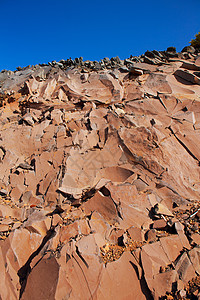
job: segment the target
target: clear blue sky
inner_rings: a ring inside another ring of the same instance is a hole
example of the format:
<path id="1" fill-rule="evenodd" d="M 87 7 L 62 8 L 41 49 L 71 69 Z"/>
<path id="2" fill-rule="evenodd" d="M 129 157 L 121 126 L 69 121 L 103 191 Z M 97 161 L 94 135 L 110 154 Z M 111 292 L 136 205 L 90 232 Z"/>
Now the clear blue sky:
<path id="1" fill-rule="evenodd" d="M 59 61 L 61 59 L 73 58 L 83 56 L 83 60 L 99 60 L 105 57 L 119 56 L 122 60 L 132 55 L 139 55 L 143 53 L 147 50 L 164 50 L 169 46 L 175 46 L 179 52 L 185 45 L 189 45 L 189 42 L 200 29 L 200 0 L 169 0 L 165 1 L 157 0 L 145 0 L 141 1 L 121 0 L 82 1 L 78 0 L 74 1 L 62 0 L 36 0 L 32 1 L 18 0 L 0 0 L 0 70 L 5 69 L 15 70 L 18 65 L 22 67 L 39 63 L 46 63 L 53 60 Z"/>

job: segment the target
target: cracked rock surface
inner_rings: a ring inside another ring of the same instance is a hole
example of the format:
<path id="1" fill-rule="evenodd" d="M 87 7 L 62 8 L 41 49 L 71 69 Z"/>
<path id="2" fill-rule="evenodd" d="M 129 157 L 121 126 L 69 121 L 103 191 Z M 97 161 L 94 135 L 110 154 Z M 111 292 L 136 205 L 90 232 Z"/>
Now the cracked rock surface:
<path id="1" fill-rule="evenodd" d="M 30 299 L 75 300 L 176 299 L 199 299 L 200 295 L 200 201 L 200 70 L 198 53 L 177 53 L 172 46 L 166 51 L 148 51 L 141 57 L 131 57 L 123 61 L 118 58 L 106 59 L 99 62 L 84 62 L 80 59 L 56 62 L 24 68 L 13 72 L 4 70 L 0 74 L 0 300 Z"/>

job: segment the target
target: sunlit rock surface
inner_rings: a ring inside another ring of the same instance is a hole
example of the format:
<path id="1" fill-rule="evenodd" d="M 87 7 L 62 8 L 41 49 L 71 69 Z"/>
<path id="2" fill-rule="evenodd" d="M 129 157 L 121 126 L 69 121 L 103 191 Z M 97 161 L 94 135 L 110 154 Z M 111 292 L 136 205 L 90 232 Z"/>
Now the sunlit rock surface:
<path id="1" fill-rule="evenodd" d="M 96 62 L 84 62 L 80 59 L 55 62 L 0 73 L 0 260 L 0 300 L 39 300 L 71 300 L 180 299 L 181 295 L 197 297 L 199 292 L 200 258 L 200 237 L 199 233 L 200 205 L 200 65 L 198 53 L 177 53 L 172 46 L 166 52 L 148 51 L 141 57 L 131 57 L 123 61 L 117 57 Z"/>

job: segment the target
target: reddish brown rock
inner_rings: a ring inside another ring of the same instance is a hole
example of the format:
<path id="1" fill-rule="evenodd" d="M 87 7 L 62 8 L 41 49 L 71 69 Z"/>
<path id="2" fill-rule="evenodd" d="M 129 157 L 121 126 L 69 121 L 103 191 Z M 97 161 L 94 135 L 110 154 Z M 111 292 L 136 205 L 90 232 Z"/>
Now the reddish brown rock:
<path id="1" fill-rule="evenodd" d="M 128 229 L 128 234 L 130 235 L 131 239 L 135 241 L 142 242 L 144 239 L 143 234 L 140 228 L 134 227 L 132 227 Z"/>
<path id="2" fill-rule="evenodd" d="M 147 242 L 151 243 L 152 242 L 156 242 L 157 238 L 157 237 L 155 229 L 151 229 L 147 231 L 145 235 L 145 237 L 147 241 Z"/>
<path id="3" fill-rule="evenodd" d="M 200 275 L 200 250 L 199 246 L 196 246 L 196 247 L 189 251 L 189 256 L 191 263 L 192 263 L 195 270 L 198 275 Z"/>
<path id="4" fill-rule="evenodd" d="M 37 210 L 33 212 L 23 224 L 23 228 L 24 227 L 30 232 L 37 233 L 43 236 L 45 236 L 46 235 L 48 230 L 49 230 L 51 226 L 51 222 L 50 218 L 45 216 L 44 212 L 38 211 Z"/>
<path id="5" fill-rule="evenodd" d="M 187 71 L 183 70 L 179 69 L 181 70 L 177 70 L 175 73 L 175 75 L 180 77 L 187 81 L 188 81 L 194 84 L 200 84 L 200 79 L 198 77 L 191 73 Z"/>
<path id="6" fill-rule="evenodd" d="M 179 236 L 182 246 L 186 248 L 186 249 L 190 249 L 191 247 L 188 240 L 186 236 L 185 237 L 184 227 L 180 222 L 176 222 L 175 224 L 175 228 Z"/>
<path id="7" fill-rule="evenodd" d="M 95 240 L 96 244 L 100 247 L 101 247 L 106 244 L 111 229 L 109 225 L 101 215 L 99 212 L 94 211 L 89 222 L 91 230 L 93 233 Z"/>
<path id="8" fill-rule="evenodd" d="M 132 298 L 137 299 L 146 299 L 145 294 L 143 294 L 134 266 L 134 260 L 130 253 L 124 253 L 119 260 L 108 265 L 107 268 L 103 269 L 102 276 L 101 284 L 96 291 L 96 295 L 97 299 L 128 299 Z M 113 284 L 115 287 L 114 289 L 112 288 Z"/>
<path id="9" fill-rule="evenodd" d="M 21 299 L 55 299 L 55 294 L 57 285 L 59 270 L 59 266 L 54 257 L 46 257 L 41 260 L 35 267 L 31 272 L 28 277 L 28 280 L 24 290 L 23 295 Z M 38 280 L 38 275 L 40 278 L 40 280 Z"/>
<path id="10" fill-rule="evenodd" d="M 152 293 L 155 294 L 156 288 L 156 286 L 154 282 L 154 277 L 158 274 L 159 274 L 161 266 L 162 267 L 166 267 L 169 263 L 170 265 L 170 261 L 162 247 L 160 243 L 161 242 L 154 242 L 156 243 L 148 244 L 142 247 L 141 257 L 144 274 L 147 284 Z"/>
<path id="11" fill-rule="evenodd" d="M 199 274 L 199 202 L 200 198 L 199 169 L 200 90 L 199 81 L 199 57 L 195 54 L 176 54 L 172 48 L 164 52 L 148 51 L 142 56 L 137 58 L 133 57 L 123 61 L 116 57 L 111 59 L 106 58 L 99 62 L 84 62 L 80 59 L 48 63 L 48 66 L 34 66 L 13 72 L 5 71 L 0 73 L 0 224 L 0 299 L 102 299 L 157 299 L 172 291 L 179 297 L 190 279 Z M 175 58 L 167 57 L 174 54 Z"/>
<path id="12" fill-rule="evenodd" d="M 132 82 L 128 84 L 125 89 L 126 95 L 126 101 L 129 102 L 127 101 L 132 101 L 137 99 L 141 99 L 143 97 L 143 93 L 137 85 L 136 85 Z M 139 69 L 138 71 L 140 71 Z"/>
<path id="13" fill-rule="evenodd" d="M 147 79 L 144 85 L 144 89 L 150 94 L 154 95 L 155 96 L 158 94 L 156 93 L 166 94 L 170 94 L 172 91 L 169 85 L 166 80 L 166 76 L 162 74 L 150 74 Z"/>
<path id="14" fill-rule="evenodd" d="M 175 236 L 171 236 L 165 237 L 160 239 L 161 246 L 166 254 L 170 261 L 174 261 L 179 255 L 183 247 L 179 238 L 179 236 L 177 236 L 173 235 Z"/>
<path id="15" fill-rule="evenodd" d="M 115 230 L 112 230 L 108 238 L 109 242 L 116 244 L 118 243 L 119 244 L 123 243 L 123 238 L 124 230 L 120 229 L 119 230 L 113 229 Z"/>
<path id="16" fill-rule="evenodd" d="M 86 214 L 90 214 L 92 212 L 96 211 L 101 214 L 108 223 L 112 223 L 117 221 L 118 219 L 118 215 L 116 207 L 112 199 L 108 196 L 104 196 L 98 192 L 90 199 L 84 204 L 83 203 L 83 208 Z"/>
<path id="17" fill-rule="evenodd" d="M 200 56 L 198 56 L 195 61 L 195 65 L 200 66 Z"/>
<path id="18" fill-rule="evenodd" d="M 179 260 L 178 261 L 176 265 L 175 271 L 176 270 L 180 278 L 183 282 L 185 284 L 194 277 L 195 277 L 196 273 L 195 274 L 195 269 L 188 256 L 187 253 L 183 253 Z"/>
<path id="19" fill-rule="evenodd" d="M 191 237 L 194 243 L 198 245 L 200 244 L 200 234 L 196 233 L 194 234 L 192 234 Z"/>
<path id="20" fill-rule="evenodd" d="M 61 243 L 65 243 L 69 241 L 71 238 L 75 238 L 79 235 L 87 235 L 90 233 L 90 229 L 86 221 L 87 220 L 79 220 L 81 221 L 76 221 L 73 223 L 65 227 L 66 226 L 62 226 L 60 234 L 60 241 Z"/>
<path id="21" fill-rule="evenodd" d="M 165 230 L 167 226 L 167 222 L 163 219 L 159 219 L 161 220 L 155 220 L 153 224 L 153 229 L 161 230 Z"/>
<path id="22" fill-rule="evenodd" d="M 122 217 L 122 220 L 120 220 L 120 227 L 126 229 L 127 229 L 132 226 L 140 227 L 146 222 L 147 224 L 150 220 L 148 216 L 148 210 L 147 210 L 150 206 L 146 196 L 144 195 L 139 195 L 135 186 L 127 184 L 123 185 L 119 185 L 117 186 L 109 184 L 110 185 L 106 185 L 111 193 L 111 196 L 115 203 L 119 203 L 120 213 Z"/>
<path id="23" fill-rule="evenodd" d="M 99 276 L 101 276 L 104 267 L 99 261 L 97 246 L 94 239 L 93 235 L 88 235 L 90 236 L 82 237 L 76 245 L 76 248 L 74 244 L 69 244 L 62 248 L 61 255 L 57 260 L 61 267 L 60 266 L 59 281 L 58 283 L 60 287 L 61 282 L 66 283 L 66 294 L 70 293 L 70 297 L 73 299 L 87 299 L 91 297 L 95 297 L 96 291 L 99 285 Z"/>
<path id="24" fill-rule="evenodd" d="M 166 294 L 166 292 L 170 293 L 171 292 L 173 288 L 173 284 L 178 281 L 178 275 L 176 271 L 174 270 L 170 270 L 163 273 L 158 273 L 160 274 L 155 275 L 154 280 L 155 292 L 154 298 L 157 299 L 158 299 Z"/>

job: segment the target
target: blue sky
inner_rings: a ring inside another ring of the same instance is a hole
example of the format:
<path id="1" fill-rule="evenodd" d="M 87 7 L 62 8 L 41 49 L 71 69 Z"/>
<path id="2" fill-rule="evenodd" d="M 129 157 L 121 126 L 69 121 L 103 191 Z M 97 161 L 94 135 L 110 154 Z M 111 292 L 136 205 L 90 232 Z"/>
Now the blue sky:
<path id="1" fill-rule="evenodd" d="M 18 0 L 0 0 L 0 70 L 5 69 L 15 70 L 17 66 L 23 67 L 29 65 L 34 65 L 38 63 L 46 63 L 50 61 L 78 57 L 82 56 L 84 60 L 99 60 L 105 57 L 119 56 L 122 60 L 132 55 L 139 55 L 143 53 L 147 50 L 164 50 L 170 46 L 175 46 L 179 52 L 185 45 L 189 45 L 189 41 L 200 31 L 200 0 L 169 0 L 165 1 L 155 0 L 132 1 L 128 0 L 77 1 L 59 0 L 36 0 L 32 1 Z"/>

